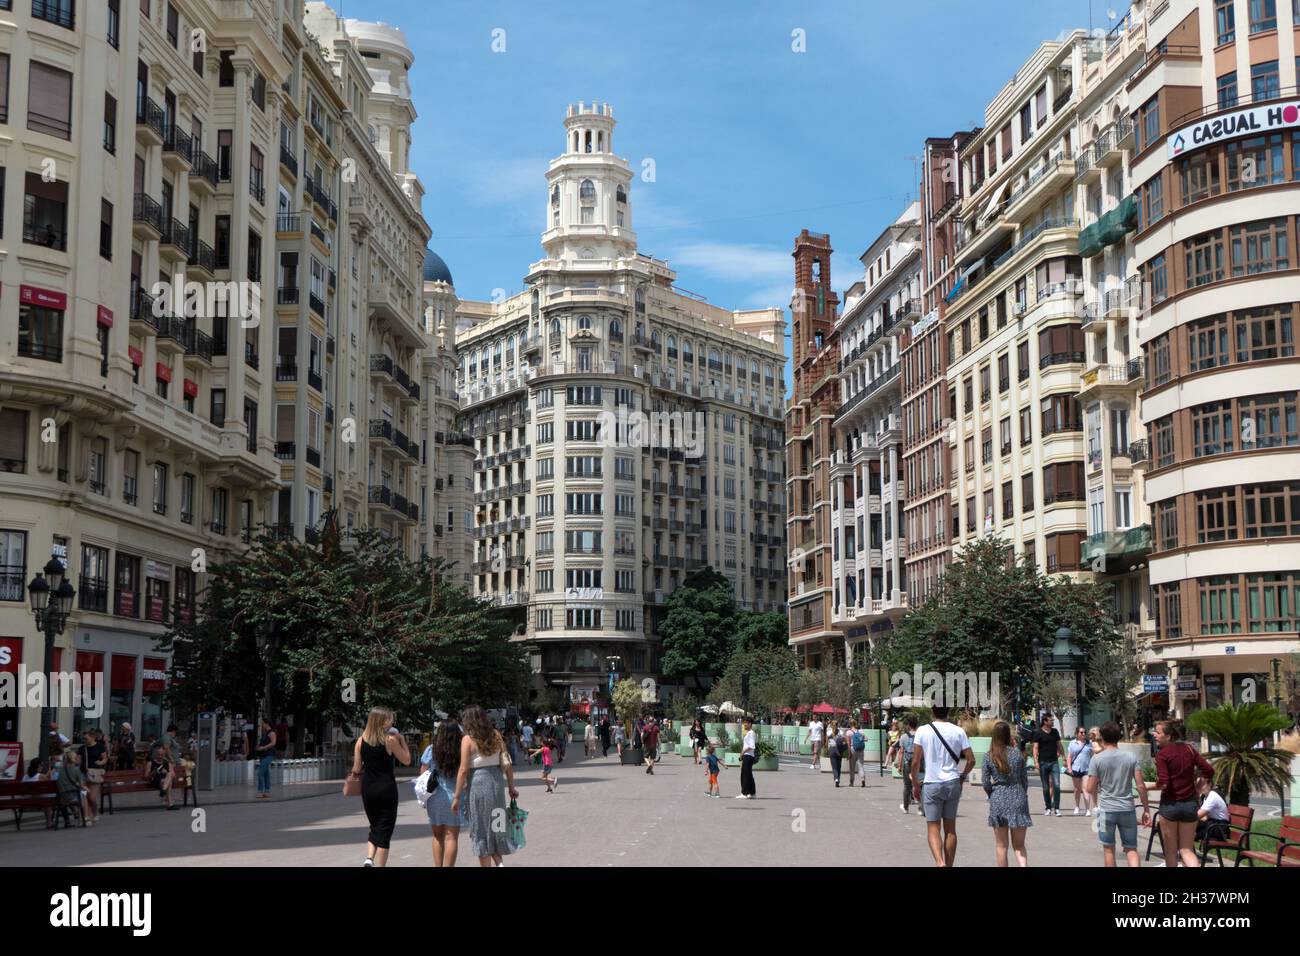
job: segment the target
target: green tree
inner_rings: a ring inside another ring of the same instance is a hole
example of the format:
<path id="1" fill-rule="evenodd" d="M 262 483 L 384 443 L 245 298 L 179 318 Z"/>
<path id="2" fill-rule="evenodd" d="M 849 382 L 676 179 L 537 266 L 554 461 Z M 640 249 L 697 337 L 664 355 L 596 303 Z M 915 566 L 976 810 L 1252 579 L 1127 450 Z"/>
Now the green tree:
<path id="1" fill-rule="evenodd" d="M 1273 746 L 1273 735 L 1288 727 L 1291 723 L 1273 707 L 1262 702 L 1239 705 L 1225 704 L 1219 707 L 1197 711 L 1187 718 L 1186 725 L 1189 730 L 1206 735 L 1225 748 L 1224 752 L 1213 759 L 1216 787 L 1226 794 L 1230 803 L 1248 805 L 1252 790 L 1268 790 L 1280 796 L 1290 781 L 1290 766 L 1294 754 Z"/>
<path id="2" fill-rule="evenodd" d="M 710 567 L 691 575 L 668 597 L 666 614 L 659 626 L 663 651 L 661 667 L 665 676 L 676 679 L 691 677 L 697 688 L 704 688 L 723 668 L 732 645 L 736 622 L 736 610 L 729 580 Z"/>
<path id="3" fill-rule="evenodd" d="M 733 648 L 788 647 L 789 623 L 785 615 L 776 613 L 766 612 L 740 611 L 737 616 L 734 633 Z"/>
<path id="4" fill-rule="evenodd" d="M 719 704 L 728 700 L 739 703 L 745 700 L 752 711 L 775 711 L 790 705 L 791 690 L 798 675 L 797 657 L 792 649 L 787 646 L 760 645 L 752 647 L 737 647 L 729 657 L 724 671 L 712 687 L 708 696 L 711 703 Z M 745 680 L 748 676 L 748 694 L 745 693 Z"/>
<path id="5" fill-rule="evenodd" d="M 404 726 L 432 726 L 434 709 L 454 712 L 471 703 L 497 707 L 522 698 L 529 670 L 520 646 L 512 641 L 510 620 L 450 583 L 445 566 L 428 558 L 410 561 L 395 542 L 371 530 L 356 533 L 354 548 L 340 548 L 332 530 L 319 545 L 261 537 L 251 549 L 209 570 L 208 583 L 192 621 L 176 622 L 160 643 L 174 652 L 183 680 L 169 690 L 169 707 L 185 712 L 219 706 L 245 707 L 260 696 L 265 668 L 255 639 L 258 625 L 273 625 L 277 649 L 271 661 L 278 684 L 277 710 L 353 726 L 367 707 L 381 703 L 398 709 Z"/>
<path id="6" fill-rule="evenodd" d="M 1134 629 L 1128 633 L 1119 635 L 1115 641 L 1100 641 L 1095 644 L 1088 660 L 1087 685 L 1088 696 L 1094 696 L 1109 707 L 1115 721 L 1127 731 L 1137 713 L 1137 696 L 1146 667 L 1147 644 Z"/>
<path id="7" fill-rule="evenodd" d="M 915 664 L 921 664 L 923 672 L 998 674 L 1000 684 L 1011 687 L 1013 672 L 1035 666 L 1034 641 L 1050 647 L 1058 627 L 1069 627 L 1089 655 L 1120 640 L 1109 611 L 1108 589 L 1103 585 L 1042 575 L 1034 563 L 1015 555 L 1013 546 L 1000 538 L 983 538 L 966 545 L 946 568 L 938 589 L 903 619 L 898 627 L 878 638 L 877 658 L 892 672 L 910 672 Z M 1049 686 L 1046 680 L 1038 681 L 1040 689 Z"/>
<path id="8" fill-rule="evenodd" d="M 612 703 L 617 718 L 623 722 L 630 742 L 631 738 L 631 725 L 633 721 L 645 715 L 647 709 L 642 688 L 638 682 L 630 678 L 625 678 L 616 683 L 612 696 Z"/>

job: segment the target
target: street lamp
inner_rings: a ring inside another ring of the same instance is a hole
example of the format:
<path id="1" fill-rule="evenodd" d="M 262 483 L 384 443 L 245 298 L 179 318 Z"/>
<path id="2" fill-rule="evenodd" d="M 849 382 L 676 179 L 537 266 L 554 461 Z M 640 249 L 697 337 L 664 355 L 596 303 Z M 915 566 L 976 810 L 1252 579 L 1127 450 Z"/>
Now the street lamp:
<path id="1" fill-rule="evenodd" d="M 50 742 L 50 725 L 54 722 L 52 692 L 56 684 L 52 671 L 55 637 L 64 630 L 76 591 L 65 576 L 65 568 L 61 561 L 52 556 L 41 572 L 37 572 L 28 587 L 30 605 L 37 628 L 45 636 L 44 665 L 46 684 L 43 699 L 39 756 L 42 766 L 48 763 Z"/>
<path id="2" fill-rule="evenodd" d="M 264 682 L 263 713 L 268 722 L 272 721 L 271 703 L 272 689 L 272 674 L 273 660 L 280 644 L 275 621 L 269 618 L 257 623 L 255 627 L 255 637 L 259 653 L 264 663 Z"/>
<path id="3" fill-rule="evenodd" d="M 608 700 L 607 709 L 612 716 L 613 711 L 613 702 L 614 680 L 618 672 L 621 665 L 621 656 L 611 654 L 606 657 L 607 664 L 608 682 L 607 696 Z"/>
<path id="4" fill-rule="evenodd" d="M 1061 627 L 1056 631 L 1054 643 L 1050 651 L 1044 649 L 1036 638 L 1032 643 L 1035 654 L 1039 655 L 1045 671 L 1058 674 L 1073 672 L 1076 680 L 1076 700 L 1078 726 L 1084 726 L 1084 714 L 1083 681 L 1087 660 L 1087 653 L 1075 639 L 1073 631 L 1067 627 Z"/>

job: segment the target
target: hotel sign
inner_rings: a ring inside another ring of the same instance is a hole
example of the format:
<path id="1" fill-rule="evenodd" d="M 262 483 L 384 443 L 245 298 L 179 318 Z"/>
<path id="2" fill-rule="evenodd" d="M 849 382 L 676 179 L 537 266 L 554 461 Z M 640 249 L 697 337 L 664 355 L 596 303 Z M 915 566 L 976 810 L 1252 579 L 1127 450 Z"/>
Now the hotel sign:
<path id="1" fill-rule="evenodd" d="M 1171 134 L 1167 141 L 1167 154 L 1170 159 L 1177 158 L 1187 152 L 1227 140 L 1254 134 L 1263 134 L 1300 126 L 1300 101 L 1247 108 L 1226 113 L 1182 127 Z"/>

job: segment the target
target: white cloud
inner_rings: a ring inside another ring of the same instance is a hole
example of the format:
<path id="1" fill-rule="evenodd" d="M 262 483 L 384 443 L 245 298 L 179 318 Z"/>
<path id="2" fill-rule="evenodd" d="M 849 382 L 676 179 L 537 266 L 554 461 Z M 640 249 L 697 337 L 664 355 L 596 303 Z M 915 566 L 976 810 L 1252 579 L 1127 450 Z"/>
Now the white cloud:
<path id="1" fill-rule="evenodd" d="M 675 266 L 693 269 L 709 276 L 730 281 L 762 282 L 772 286 L 783 280 L 789 289 L 793 283 L 793 264 L 789 253 L 751 244 L 714 242 L 699 242 L 680 246 L 669 259 Z"/>

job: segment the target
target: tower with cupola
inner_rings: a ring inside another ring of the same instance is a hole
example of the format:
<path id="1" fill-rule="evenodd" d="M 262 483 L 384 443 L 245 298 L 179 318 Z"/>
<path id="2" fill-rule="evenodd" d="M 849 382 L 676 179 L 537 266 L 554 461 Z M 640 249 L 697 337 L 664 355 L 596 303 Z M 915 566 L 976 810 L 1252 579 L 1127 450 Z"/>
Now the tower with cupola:
<path id="1" fill-rule="evenodd" d="M 612 141 L 615 124 L 612 107 L 608 104 L 581 103 L 569 106 L 565 120 L 565 148 L 563 153 L 551 162 L 546 174 L 546 227 L 541 240 L 549 260 L 613 260 L 632 257 L 636 252 L 636 236 L 632 229 L 630 194 L 632 172 L 627 161 L 614 154 Z"/>

